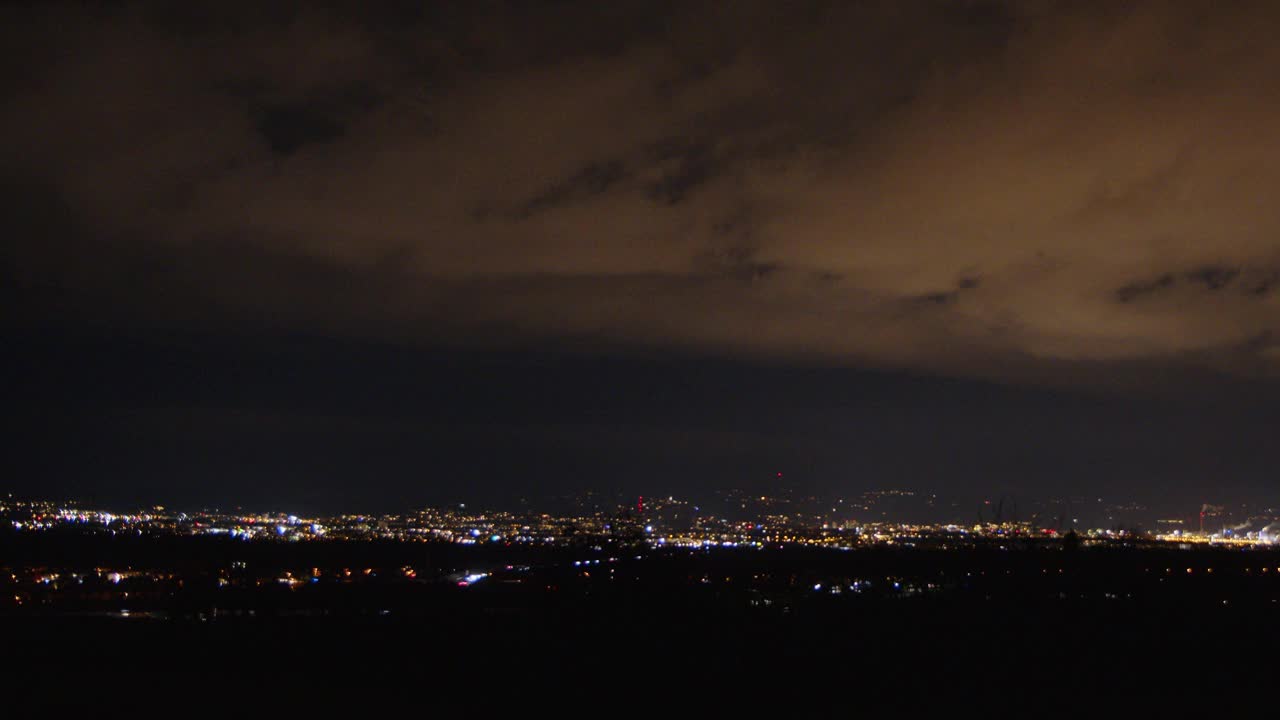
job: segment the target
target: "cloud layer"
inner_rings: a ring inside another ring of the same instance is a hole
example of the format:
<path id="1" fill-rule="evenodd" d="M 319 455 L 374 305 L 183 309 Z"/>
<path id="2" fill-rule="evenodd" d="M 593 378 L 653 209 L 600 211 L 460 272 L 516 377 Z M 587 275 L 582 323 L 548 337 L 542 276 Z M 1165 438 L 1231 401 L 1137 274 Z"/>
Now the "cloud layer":
<path id="1" fill-rule="evenodd" d="M 500 344 L 525 338 L 563 338 L 919 368 L 957 374 L 1049 376 L 1072 364 L 1155 363 L 1275 377 L 1280 363 L 1280 108 L 1280 13 L 1268 2 L 939 2 L 832 3 L 473 3 L 402 12 L 338 6 L 322 12 L 246 8 L 172 11 L 159 6 L 9 8 L 3 12 L 5 73 L 0 172 L 10 223 L 5 275 L 27 324 L 62 311 L 118 322 L 182 322 L 192 316 L 257 320 L 293 330 L 384 337 L 402 341 Z"/>

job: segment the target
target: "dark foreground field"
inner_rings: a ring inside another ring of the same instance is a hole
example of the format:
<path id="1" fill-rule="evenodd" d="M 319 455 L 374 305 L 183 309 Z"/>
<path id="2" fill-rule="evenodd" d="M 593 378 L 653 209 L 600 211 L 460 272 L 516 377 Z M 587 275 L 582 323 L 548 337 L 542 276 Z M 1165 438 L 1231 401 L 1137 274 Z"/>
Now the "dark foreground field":
<path id="1" fill-rule="evenodd" d="M 6 563 L 93 561 L 175 566 L 181 586 L 135 584 L 128 617 L 121 616 L 121 598 L 103 591 L 38 594 L 0 614 L 11 707 L 189 708 L 408 707 L 424 711 L 448 707 L 487 715 L 505 707 L 597 714 L 683 714 L 708 707 L 762 712 L 766 702 L 781 701 L 794 710 L 822 705 L 848 716 L 871 708 L 915 714 L 926 706 L 983 715 L 1108 716 L 1120 710 L 1181 717 L 1193 708 L 1274 710 L 1280 636 L 1280 559 L 1275 552 L 1044 548 L 950 552 L 724 552 L 627 555 L 570 551 L 462 554 L 454 548 L 417 549 L 375 569 L 389 551 L 378 546 L 303 548 L 192 545 L 89 548 L 9 545 Z M 285 567 L 317 569 L 318 580 L 289 588 L 272 580 Z M 259 569 L 222 588 L 211 580 L 228 561 Z M 452 578 L 466 562 L 492 574 L 463 588 Z M 374 569 L 359 582 L 330 581 L 351 563 Z M 406 562 L 415 562 L 415 579 L 394 574 Z"/>

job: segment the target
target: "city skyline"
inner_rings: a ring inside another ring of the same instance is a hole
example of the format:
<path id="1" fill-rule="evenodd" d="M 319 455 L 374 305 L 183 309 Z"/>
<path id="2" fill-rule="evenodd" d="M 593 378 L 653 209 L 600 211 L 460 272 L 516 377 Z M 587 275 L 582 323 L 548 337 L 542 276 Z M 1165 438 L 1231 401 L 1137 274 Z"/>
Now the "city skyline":
<path id="1" fill-rule="evenodd" d="M 537 500 L 523 498 L 503 504 L 453 502 L 375 511 L 349 507 L 321 512 L 236 505 L 198 508 L 156 504 L 105 505 L 90 501 L 0 497 L 0 517 L 9 520 L 13 530 L 110 528 L 196 535 L 225 534 L 246 539 L 300 539 L 292 532 L 299 527 L 315 540 L 351 539 L 351 535 L 334 534 L 335 525 L 356 526 L 388 538 L 472 543 L 478 537 L 507 540 L 521 534 L 520 542 L 554 543 L 579 534 L 612 535 L 611 526 L 648 542 L 698 543 L 727 541 L 761 547 L 787 534 L 822 544 L 848 542 L 850 546 L 902 536 L 1056 540 L 1073 531 L 1098 539 L 1271 543 L 1280 539 L 1280 505 L 1248 503 L 1206 504 L 1169 511 L 1136 502 L 1117 502 L 1091 497 L 1039 499 L 1008 495 L 968 502 L 910 490 L 874 490 L 846 497 L 822 497 L 785 490 L 768 494 L 734 488 L 704 497 L 636 496 L 590 491 Z M 403 535 L 404 528 L 416 525 L 429 535 Z M 551 528 L 550 535 L 529 529 L 529 523 Z"/>

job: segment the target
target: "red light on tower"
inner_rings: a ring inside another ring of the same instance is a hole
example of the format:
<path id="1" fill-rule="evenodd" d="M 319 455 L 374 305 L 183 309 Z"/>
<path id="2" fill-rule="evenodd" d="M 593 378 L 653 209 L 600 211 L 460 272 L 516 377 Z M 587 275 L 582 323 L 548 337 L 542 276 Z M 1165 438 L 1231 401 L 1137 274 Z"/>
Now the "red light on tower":
<path id="1" fill-rule="evenodd" d="M 643 513 L 644 509 L 643 502 L 643 496 L 639 496 L 637 506 L 637 512 Z"/>

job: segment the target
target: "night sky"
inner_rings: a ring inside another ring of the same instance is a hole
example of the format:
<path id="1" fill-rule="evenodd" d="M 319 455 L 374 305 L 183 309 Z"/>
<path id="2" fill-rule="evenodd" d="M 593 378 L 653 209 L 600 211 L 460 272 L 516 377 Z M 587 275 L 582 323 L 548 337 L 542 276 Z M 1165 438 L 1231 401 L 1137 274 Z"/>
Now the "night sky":
<path id="1" fill-rule="evenodd" d="M 257 504 L 304 509 L 376 509 L 467 499 L 496 505 L 583 489 L 699 496 L 718 488 L 791 486 L 839 494 L 894 487 L 986 496 L 1097 495 L 1193 510 L 1203 502 L 1274 501 L 1280 493 L 1280 38 L 1280 6 L 1273 2 L 902 1 L 866 2 L 472 2 L 13 4 L 0 8 L 0 318 L 6 340 L 6 470 L 0 491 L 121 503 Z"/>

